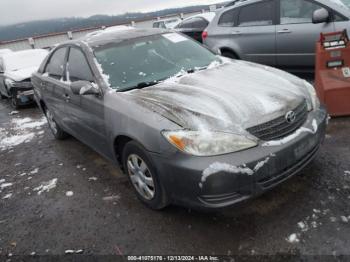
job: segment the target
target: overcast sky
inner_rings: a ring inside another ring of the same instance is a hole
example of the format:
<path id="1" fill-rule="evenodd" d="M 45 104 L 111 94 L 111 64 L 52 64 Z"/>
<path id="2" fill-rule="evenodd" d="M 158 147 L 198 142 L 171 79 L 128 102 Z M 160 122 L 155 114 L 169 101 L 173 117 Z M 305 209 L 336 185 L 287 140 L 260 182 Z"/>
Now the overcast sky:
<path id="1" fill-rule="evenodd" d="M 97 14 L 121 14 L 126 12 L 143 11 L 150 11 L 173 7 L 186 6 L 200 4 L 210 4 L 220 2 L 220 0 L 0 0 L 0 25 L 5 25 L 35 20 L 39 20 L 52 18 L 69 17 L 86 17 Z"/>

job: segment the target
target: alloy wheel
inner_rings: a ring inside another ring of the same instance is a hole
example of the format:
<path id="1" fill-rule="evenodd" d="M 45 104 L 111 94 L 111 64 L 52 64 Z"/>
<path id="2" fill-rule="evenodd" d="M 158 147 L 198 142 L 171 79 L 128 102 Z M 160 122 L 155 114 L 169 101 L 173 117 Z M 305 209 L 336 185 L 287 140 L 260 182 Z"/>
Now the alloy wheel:
<path id="1" fill-rule="evenodd" d="M 133 154 L 128 157 L 127 161 L 127 165 L 128 173 L 130 177 L 132 183 L 135 188 L 140 195 L 147 200 L 151 200 L 154 198 L 155 194 L 155 187 L 153 177 L 147 165 L 143 159 L 137 155 Z"/>

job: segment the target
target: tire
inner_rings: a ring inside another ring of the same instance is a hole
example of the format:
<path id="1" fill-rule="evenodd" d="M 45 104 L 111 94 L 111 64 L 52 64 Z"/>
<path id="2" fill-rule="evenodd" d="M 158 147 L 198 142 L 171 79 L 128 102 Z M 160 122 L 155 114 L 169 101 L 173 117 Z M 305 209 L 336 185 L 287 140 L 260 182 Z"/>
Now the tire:
<path id="1" fill-rule="evenodd" d="M 67 138 L 68 136 L 68 134 L 64 131 L 63 130 L 57 123 L 54 119 L 53 115 L 49 109 L 45 108 L 45 115 L 47 119 L 49 126 L 50 129 L 52 133 L 57 140 L 63 140 Z"/>
<path id="2" fill-rule="evenodd" d="M 156 169 L 153 164 L 147 153 L 142 146 L 135 142 L 131 141 L 126 144 L 124 148 L 122 156 L 123 166 L 125 171 L 128 176 L 129 180 L 133 187 L 139 200 L 148 207 L 154 210 L 160 210 L 164 208 L 169 205 L 168 197 L 167 196 L 165 190 L 160 181 Z"/>
<path id="3" fill-rule="evenodd" d="M 238 59 L 238 58 L 233 52 L 227 51 L 222 51 L 222 56 L 233 59 Z"/>
<path id="4" fill-rule="evenodd" d="M 11 93 L 10 100 L 12 108 L 16 110 L 19 109 L 20 105 L 19 107 L 19 100 L 17 98 L 17 92 L 18 91 L 15 90 L 11 91 Z"/>

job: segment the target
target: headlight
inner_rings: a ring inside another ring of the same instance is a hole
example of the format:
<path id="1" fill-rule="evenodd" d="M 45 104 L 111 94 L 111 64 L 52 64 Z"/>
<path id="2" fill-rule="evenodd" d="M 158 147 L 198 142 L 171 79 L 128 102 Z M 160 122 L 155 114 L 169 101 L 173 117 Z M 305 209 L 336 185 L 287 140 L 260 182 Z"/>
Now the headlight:
<path id="1" fill-rule="evenodd" d="M 228 133 L 219 132 L 201 131 L 180 130 L 176 131 L 163 131 L 162 134 L 169 142 L 180 150 L 189 154 L 197 156 L 209 156 L 220 155 L 235 152 L 254 147 L 257 145 L 257 142 L 247 138 L 245 136 Z"/>
<path id="2" fill-rule="evenodd" d="M 307 89 L 310 96 L 311 101 L 312 105 L 308 107 L 309 111 L 313 110 L 317 110 L 320 106 L 320 102 L 315 89 L 313 85 L 312 85 L 308 82 L 304 80 L 304 84 Z M 313 106 L 312 107 L 312 108 L 309 107 Z"/>

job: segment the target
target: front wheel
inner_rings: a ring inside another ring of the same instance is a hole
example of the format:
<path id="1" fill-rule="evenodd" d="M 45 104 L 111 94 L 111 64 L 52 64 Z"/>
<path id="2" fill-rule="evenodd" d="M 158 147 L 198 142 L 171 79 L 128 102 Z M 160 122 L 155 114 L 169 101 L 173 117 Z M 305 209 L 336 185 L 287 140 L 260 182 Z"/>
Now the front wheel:
<path id="1" fill-rule="evenodd" d="M 19 101 L 17 97 L 17 91 L 15 90 L 14 89 L 11 93 L 11 98 L 10 96 L 11 104 L 12 108 L 17 110 L 17 108 L 18 110 L 20 106 L 19 105 Z"/>
<path id="2" fill-rule="evenodd" d="M 62 129 L 57 123 L 54 118 L 53 114 L 52 113 L 49 109 L 46 108 L 45 111 L 45 113 L 49 126 L 50 129 L 55 138 L 59 140 L 62 140 L 68 137 L 68 134 L 64 131 Z"/>
<path id="3" fill-rule="evenodd" d="M 162 209 L 168 205 L 168 199 L 165 190 L 161 184 L 155 168 L 143 147 L 137 143 L 132 141 L 126 144 L 122 155 L 124 169 L 128 175 L 129 179 L 133 186 L 139 200 L 151 209 L 158 210 Z"/>

